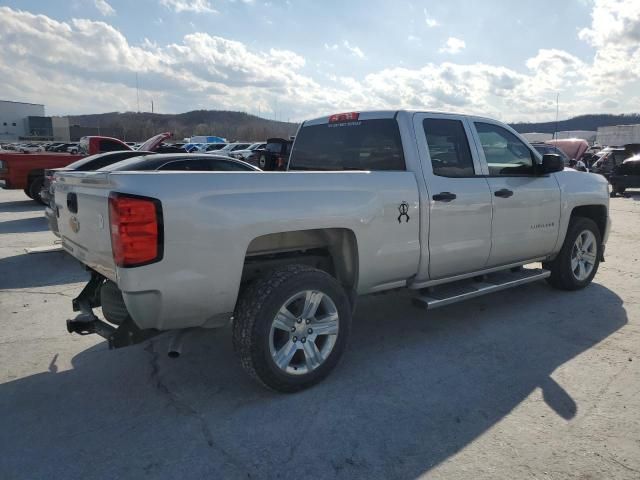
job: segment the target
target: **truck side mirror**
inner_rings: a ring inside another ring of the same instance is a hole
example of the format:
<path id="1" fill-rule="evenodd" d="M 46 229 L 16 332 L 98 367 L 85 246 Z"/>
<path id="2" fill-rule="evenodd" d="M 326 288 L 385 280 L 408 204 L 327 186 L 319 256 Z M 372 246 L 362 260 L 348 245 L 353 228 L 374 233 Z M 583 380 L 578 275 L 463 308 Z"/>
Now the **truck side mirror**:
<path id="1" fill-rule="evenodd" d="M 564 168 L 564 163 L 561 156 L 556 154 L 544 154 L 542 159 L 541 172 L 543 174 L 547 174 L 562 171 Z"/>

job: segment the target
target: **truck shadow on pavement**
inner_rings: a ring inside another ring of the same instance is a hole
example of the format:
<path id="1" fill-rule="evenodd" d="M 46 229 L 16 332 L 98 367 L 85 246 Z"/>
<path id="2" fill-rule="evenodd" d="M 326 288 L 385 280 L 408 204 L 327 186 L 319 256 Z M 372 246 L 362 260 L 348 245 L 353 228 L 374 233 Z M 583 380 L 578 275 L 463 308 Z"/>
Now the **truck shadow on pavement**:
<path id="1" fill-rule="evenodd" d="M 89 275 L 83 268 L 79 262 L 65 252 L 60 251 L 34 254 L 22 254 L 9 257 L 0 258 L 0 290 L 16 289 L 60 285 L 79 282 L 89 279 Z"/>
<path id="2" fill-rule="evenodd" d="M 22 201 L 14 201 L 0 202 L 0 213 L 12 213 L 38 211 L 43 211 L 45 207 L 41 205 L 32 200 L 24 200 Z"/>
<path id="3" fill-rule="evenodd" d="M 192 332 L 178 361 L 165 357 L 169 338 L 157 337 L 147 344 L 111 352 L 100 342 L 73 357 L 71 367 L 59 368 L 56 345 L 66 341 L 83 348 L 89 339 L 63 336 L 47 345 L 50 354 L 41 373 L 0 385 L 0 411 L 7 412 L 0 435 L 1 469 L 10 478 L 39 478 L 45 476 L 63 478 L 205 478 L 416 478 L 465 448 L 510 413 L 538 388 L 551 416 L 571 421 L 581 407 L 552 375 L 563 364 L 600 343 L 628 322 L 621 298 L 598 283 L 580 292 L 557 292 L 540 283 L 429 312 L 412 307 L 405 292 L 362 298 L 354 320 L 351 343 L 340 366 L 321 385 L 292 396 L 265 391 L 246 378 L 233 355 L 229 330 Z M 537 425 L 541 420 L 533 414 L 526 423 Z"/>
<path id="4" fill-rule="evenodd" d="M 0 234 L 23 233 L 47 231 L 49 228 L 46 218 L 42 217 L 31 217 L 29 218 L 24 218 L 13 220 L 8 220 L 0 222 Z"/>

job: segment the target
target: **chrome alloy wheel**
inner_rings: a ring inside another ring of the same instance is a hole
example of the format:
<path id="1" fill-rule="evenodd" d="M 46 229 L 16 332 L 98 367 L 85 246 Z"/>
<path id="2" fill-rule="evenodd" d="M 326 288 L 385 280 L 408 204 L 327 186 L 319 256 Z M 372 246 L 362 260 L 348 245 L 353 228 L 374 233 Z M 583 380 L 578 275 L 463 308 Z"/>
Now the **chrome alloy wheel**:
<path id="1" fill-rule="evenodd" d="M 288 299 L 279 310 L 272 323 L 270 331 L 269 344 L 270 353 L 274 362 L 280 370 L 289 374 L 298 375 L 309 373 L 319 367 L 327 359 L 334 347 L 339 331 L 339 315 L 335 304 L 329 296 L 319 291 L 313 290 L 307 290 L 298 293 Z"/>
<path id="2" fill-rule="evenodd" d="M 571 252 L 571 267 L 574 277 L 579 281 L 583 281 L 587 279 L 594 269 L 597 257 L 597 241 L 594 233 L 589 230 L 583 230 L 577 237 Z"/>

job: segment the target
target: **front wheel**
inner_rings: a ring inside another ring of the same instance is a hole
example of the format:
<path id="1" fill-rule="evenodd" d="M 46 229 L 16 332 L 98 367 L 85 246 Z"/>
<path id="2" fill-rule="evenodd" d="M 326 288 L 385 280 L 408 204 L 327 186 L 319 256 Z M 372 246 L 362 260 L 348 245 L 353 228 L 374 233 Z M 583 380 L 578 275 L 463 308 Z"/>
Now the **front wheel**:
<path id="1" fill-rule="evenodd" d="M 543 267 L 551 270 L 551 275 L 547 280 L 553 287 L 565 290 L 576 290 L 586 287 L 593 279 L 597 271 L 600 262 L 602 245 L 601 234 L 598 227 L 594 221 L 588 218 L 580 217 L 573 217 L 570 222 L 562 249 L 553 262 L 544 263 Z"/>
<path id="2" fill-rule="evenodd" d="M 351 325 L 351 307 L 346 294 L 340 284 L 327 273 L 304 265 L 291 265 L 270 272 L 256 281 L 243 292 L 234 315 L 233 338 L 234 347 L 246 372 L 253 378 L 268 388 L 285 393 L 298 391 L 316 384 L 328 375 L 337 364 L 345 349 Z"/>

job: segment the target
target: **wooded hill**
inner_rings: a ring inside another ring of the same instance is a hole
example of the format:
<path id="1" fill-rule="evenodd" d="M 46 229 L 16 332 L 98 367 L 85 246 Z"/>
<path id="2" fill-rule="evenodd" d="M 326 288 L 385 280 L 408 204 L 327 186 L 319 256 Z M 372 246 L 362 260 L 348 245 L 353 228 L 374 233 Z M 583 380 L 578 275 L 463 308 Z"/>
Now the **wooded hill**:
<path id="1" fill-rule="evenodd" d="M 176 140 L 195 135 L 215 135 L 224 137 L 231 141 L 238 140 L 262 140 L 272 137 L 288 138 L 296 132 L 298 124 L 269 120 L 242 112 L 203 110 L 197 110 L 179 114 L 169 114 L 124 112 L 124 113 L 115 112 L 98 114 L 69 116 L 70 124 L 100 129 L 94 133 L 116 137 L 129 141 L 141 141 L 160 132 L 169 131 L 173 133 Z M 596 131 L 598 127 L 627 124 L 640 124 L 640 114 L 624 114 L 620 115 L 600 114 L 579 116 L 559 121 L 557 125 L 557 131 L 576 130 L 585 130 Z M 556 129 L 556 121 L 535 123 L 514 123 L 510 125 L 520 133 L 532 132 L 553 133 Z"/>
<path id="2" fill-rule="evenodd" d="M 241 112 L 225 111 L 197 110 L 180 114 L 170 114 L 123 112 L 125 113 L 114 112 L 99 114 L 69 116 L 70 125 L 77 125 L 99 129 L 98 134 L 117 137 L 127 141 L 141 141 L 161 132 L 169 131 L 174 134 L 174 139 L 179 140 L 196 135 L 215 135 L 227 138 L 230 141 L 238 140 L 257 141 L 273 137 L 287 138 L 295 134 L 298 124 L 270 120 Z"/>
<path id="3" fill-rule="evenodd" d="M 619 115 L 601 114 L 592 114 L 574 117 L 566 120 L 560 120 L 557 124 L 557 131 L 583 130 L 592 131 L 597 131 L 598 127 L 609 126 L 635 124 L 640 124 L 640 114 L 623 114 Z M 551 122 L 531 123 L 514 123 L 510 126 L 520 133 L 536 132 L 541 133 L 554 133 L 556 130 L 556 121 Z"/>

